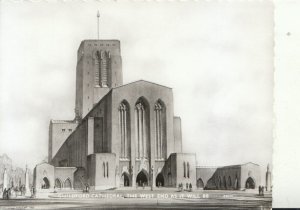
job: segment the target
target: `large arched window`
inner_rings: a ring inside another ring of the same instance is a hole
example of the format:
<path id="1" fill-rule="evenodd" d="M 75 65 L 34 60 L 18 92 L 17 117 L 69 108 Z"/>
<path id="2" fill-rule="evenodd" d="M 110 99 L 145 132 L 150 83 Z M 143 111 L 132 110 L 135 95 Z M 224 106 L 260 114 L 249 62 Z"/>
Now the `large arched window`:
<path id="1" fill-rule="evenodd" d="M 121 144 L 121 148 L 120 157 L 123 158 L 129 158 L 130 156 L 130 123 L 129 104 L 125 101 L 124 101 L 120 104 L 119 109 L 119 118 L 120 130 Z"/>
<path id="2" fill-rule="evenodd" d="M 166 154 L 166 109 L 162 101 L 158 100 L 155 104 L 154 108 L 155 114 L 155 138 L 156 150 L 155 154 L 157 159 L 160 159 L 165 158 Z"/>
<path id="3" fill-rule="evenodd" d="M 96 86 L 104 87 L 108 87 L 109 78 L 108 78 L 111 67 L 111 56 L 109 51 L 105 51 L 101 50 L 96 52 L 95 67 L 96 65 L 95 76 L 95 82 Z"/>
<path id="4" fill-rule="evenodd" d="M 136 126 L 136 153 L 138 158 L 148 158 L 149 156 L 150 151 L 149 136 L 149 107 L 147 102 L 144 98 L 140 98 L 137 102 L 135 106 Z"/>

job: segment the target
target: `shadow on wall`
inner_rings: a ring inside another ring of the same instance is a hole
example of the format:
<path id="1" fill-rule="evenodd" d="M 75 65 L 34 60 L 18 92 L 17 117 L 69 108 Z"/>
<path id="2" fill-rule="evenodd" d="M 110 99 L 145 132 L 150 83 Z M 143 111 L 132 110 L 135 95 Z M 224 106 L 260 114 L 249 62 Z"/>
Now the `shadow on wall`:
<path id="1" fill-rule="evenodd" d="M 77 169 L 74 174 L 74 189 L 77 190 L 84 190 L 88 184 L 86 170 L 84 168 L 80 167 L 78 168 Z"/>
<path id="2" fill-rule="evenodd" d="M 241 187 L 240 183 L 241 171 L 241 167 L 239 166 L 234 166 L 230 167 L 226 167 L 218 168 L 217 169 L 213 175 L 208 181 L 204 189 L 211 190 L 239 190 Z"/>
<path id="3" fill-rule="evenodd" d="M 218 190 L 236 190 L 253 189 L 257 188 L 260 181 L 259 177 L 260 171 L 259 165 L 252 163 L 245 163 L 247 164 L 227 166 L 216 168 L 209 168 L 201 167 L 197 168 L 197 189 Z"/>

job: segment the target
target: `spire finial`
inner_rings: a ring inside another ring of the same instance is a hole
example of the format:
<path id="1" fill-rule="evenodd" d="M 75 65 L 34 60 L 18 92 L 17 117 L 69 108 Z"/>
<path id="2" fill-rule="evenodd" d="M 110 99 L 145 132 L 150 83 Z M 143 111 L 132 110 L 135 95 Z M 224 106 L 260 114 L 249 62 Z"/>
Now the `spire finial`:
<path id="1" fill-rule="evenodd" d="M 97 35 L 99 41 L 99 23 L 100 13 L 98 9 L 97 14 Z"/>

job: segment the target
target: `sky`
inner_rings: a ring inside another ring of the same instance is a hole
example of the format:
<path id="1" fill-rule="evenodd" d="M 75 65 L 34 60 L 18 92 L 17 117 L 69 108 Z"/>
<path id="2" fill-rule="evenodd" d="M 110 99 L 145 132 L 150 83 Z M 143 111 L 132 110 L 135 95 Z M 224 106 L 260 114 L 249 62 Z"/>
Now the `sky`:
<path id="1" fill-rule="evenodd" d="M 48 132 L 50 119 L 70 120 L 74 118 L 75 99 L 75 77 L 77 50 L 82 39 L 97 39 L 97 10 L 100 10 L 100 39 L 120 39 L 121 45 L 124 84 L 141 79 L 161 84 L 173 88 L 174 98 L 174 115 L 182 117 L 183 147 L 184 152 L 196 153 L 198 165 L 217 166 L 254 162 L 260 165 L 264 174 L 268 163 L 272 163 L 273 119 L 273 6 L 271 1 L 218 1 L 150 2 L 119 1 L 101 2 L 68 1 L 28 2 L 17 3 L 12 1 L 0 3 L 0 154 L 5 153 L 19 166 L 27 164 L 32 168 L 47 156 L 48 146 Z"/>

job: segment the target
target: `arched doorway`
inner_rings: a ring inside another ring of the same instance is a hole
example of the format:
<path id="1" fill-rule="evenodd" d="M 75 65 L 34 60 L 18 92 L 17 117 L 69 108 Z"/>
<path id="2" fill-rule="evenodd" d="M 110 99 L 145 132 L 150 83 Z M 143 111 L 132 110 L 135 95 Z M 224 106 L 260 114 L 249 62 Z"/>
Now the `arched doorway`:
<path id="1" fill-rule="evenodd" d="M 160 173 L 159 173 L 156 178 L 156 186 L 159 187 L 164 186 L 164 178 L 162 174 Z"/>
<path id="2" fill-rule="evenodd" d="M 169 171 L 168 176 L 168 186 L 172 186 L 172 175 Z"/>
<path id="3" fill-rule="evenodd" d="M 121 181 L 124 187 L 126 187 L 130 186 L 130 181 L 128 173 L 124 172 L 121 177 Z"/>
<path id="4" fill-rule="evenodd" d="M 254 180 L 250 177 L 246 180 L 245 188 L 248 189 L 255 189 L 255 184 Z"/>
<path id="5" fill-rule="evenodd" d="M 147 186 L 148 184 L 147 172 L 143 170 L 142 171 L 141 170 L 137 176 L 136 181 L 136 182 L 138 186 Z"/>
<path id="6" fill-rule="evenodd" d="M 197 188 L 202 189 L 204 188 L 204 184 L 202 179 L 200 177 L 197 181 Z"/>
<path id="7" fill-rule="evenodd" d="M 239 187 L 239 182 L 237 177 L 235 179 L 234 188 L 236 191 Z"/>
<path id="8" fill-rule="evenodd" d="M 58 179 L 56 179 L 55 182 L 55 188 L 60 189 L 62 188 L 62 184 L 60 180 Z"/>
<path id="9" fill-rule="evenodd" d="M 222 185 L 222 182 L 221 177 L 218 177 L 218 189 L 221 189 Z"/>
<path id="10" fill-rule="evenodd" d="M 230 175 L 228 178 L 228 185 L 227 183 L 228 188 L 232 188 L 232 183 Z"/>
<path id="11" fill-rule="evenodd" d="M 45 177 L 43 178 L 42 187 L 40 188 L 45 189 L 49 189 L 50 187 L 50 183 L 47 177 Z"/>
<path id="12" fill-rule="evenodd" d="M 68 178 L 67 178 L 64 183 L 64 188 L 67 189 L 71 189 L 72 188 L 70 179 Z"/>
<path id="13" fill-rule="evenodd" d="M 224 189 L 227 189 L 226 177 L 224 175 L 223 179 L 223 183 Z"/>

